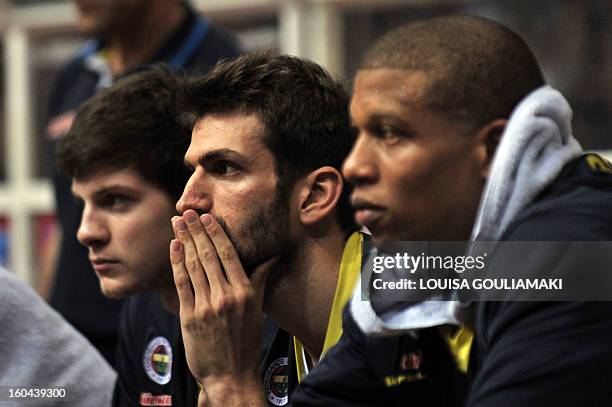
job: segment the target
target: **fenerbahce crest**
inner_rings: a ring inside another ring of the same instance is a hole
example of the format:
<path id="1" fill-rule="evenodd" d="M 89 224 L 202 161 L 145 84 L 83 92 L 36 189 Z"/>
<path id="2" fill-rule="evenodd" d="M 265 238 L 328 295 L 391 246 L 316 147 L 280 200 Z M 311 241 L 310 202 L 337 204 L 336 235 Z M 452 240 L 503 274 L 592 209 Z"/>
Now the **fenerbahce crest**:
<path id="1" fill-rule="evenodd" d="M 167 384 L 171 378 L 172 356 L 172 349 L 170 343 L 166 338 L 159 336 L 150 341 L 146 348 L 143 359 L 144 367 L 148 377 L 156 383 L 163 385 Z"/>
<path id="2" fill-rule="evenodd" d="M 264 389 L 267 399 L 273 404 L 277 406 L 285 406 L 288 402 L 288 357 L 281 357 L 272 362 L 266 371 L 264 378 Z"/>

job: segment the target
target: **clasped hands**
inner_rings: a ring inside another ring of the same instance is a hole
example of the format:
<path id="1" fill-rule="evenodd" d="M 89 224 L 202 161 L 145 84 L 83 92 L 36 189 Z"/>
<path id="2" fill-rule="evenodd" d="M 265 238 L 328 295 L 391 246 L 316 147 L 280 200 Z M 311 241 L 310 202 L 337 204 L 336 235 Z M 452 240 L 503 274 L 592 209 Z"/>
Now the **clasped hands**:
<path id="1" fill-rule="evenodd" d="M 209 214 L 199 215 L 190 208 L 183 215 L 172 217 L 172 225 L 176 238 L 170 244 L 170 259 L 180 304 L 181 327 L 188 366 L 196 379 L 202 386 L 206 399 L 227 405 L 262 404 L 261 381 L 258 371 L 263 321 L 263 295 L 267 273 L 275 260 L 274 258 L 257 267 L 249 278 L 245 272 L 235 247 L 217 220 Z M 256 400 L 249 401 L 241 396 L 250 397 L 257 395 Z M 237 397 L 234 404 L 226 397 Z M 241 389 L 243 395 L 237 394 L 237 389 Z"/>

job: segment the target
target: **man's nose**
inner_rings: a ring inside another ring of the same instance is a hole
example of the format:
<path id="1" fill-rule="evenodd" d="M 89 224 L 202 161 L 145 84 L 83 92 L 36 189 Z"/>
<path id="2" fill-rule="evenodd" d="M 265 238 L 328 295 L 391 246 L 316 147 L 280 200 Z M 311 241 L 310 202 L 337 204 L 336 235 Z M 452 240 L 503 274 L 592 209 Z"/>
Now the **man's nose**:
<path id="1" fill-rule="evenodd" d="M 110 230 L 103 220 L 99 219 L 94 212 L 85 208 L 82 215 L 81 222 L 77 231 L 77 238 L 81 244 L 89 248 L 94 248 L 106 244 L 110 239 Z"/>
<path id="2" fill-rule="evenodd" d="M 196 170 L 189 179 L 186 185 L 182 195 L 175 205 L 178 213 L 183 214 L 187 209 L 191 209 L 195 210 L 199 213 L 204 213 L 210 211 L 212 205 L 211 202 L 209 189 L 206 183 L 205 176 L 200 170 Z"/>
<path id="3" fill-rule="evenodd" d="M 377 168 L 375 154 L 375 147 L 370 144 L 369 137 L 362 134 L 360 134 L 345 161 L 342 168 L 342 172 L 347 181 L 355 185 L 358 185 L 375 181 L 377 174 Z"/>

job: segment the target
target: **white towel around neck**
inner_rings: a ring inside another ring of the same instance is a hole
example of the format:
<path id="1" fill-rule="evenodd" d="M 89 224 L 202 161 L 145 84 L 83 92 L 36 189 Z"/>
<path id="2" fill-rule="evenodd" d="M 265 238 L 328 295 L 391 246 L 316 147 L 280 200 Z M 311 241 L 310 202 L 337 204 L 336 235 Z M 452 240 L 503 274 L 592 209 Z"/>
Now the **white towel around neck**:
<path id="1" fill-rule="evenodd" d="M 486 183 L 472 231 L 470 241 L 498 240 L 508 226 L 526 206 L 530 204 L 540 193 L 556 179 L 565 165 L 582 154 L 582 148 L 573 136 L 571 127 L 572 111 L 566 99 L 556 90 L 547 85 L 534 91 L 522 100 L 512 114 L 501 139 L 493 160 L 490 175 Z M 416 329 L 448 324 L 460 325 L 466 313 L 466 307 L 457 301 L 449 300 L 455 297 L 452 291 L 447 292 L 449 301 L 426 301 L 418 303 L 403 302 L 378 315 L 372 307 L 370 302 L 361 300 L 361 280 L 358 281 L 350 306 L 351 314 L 361 330 L 367 334 L 380 335 L 395 335 Z"/>

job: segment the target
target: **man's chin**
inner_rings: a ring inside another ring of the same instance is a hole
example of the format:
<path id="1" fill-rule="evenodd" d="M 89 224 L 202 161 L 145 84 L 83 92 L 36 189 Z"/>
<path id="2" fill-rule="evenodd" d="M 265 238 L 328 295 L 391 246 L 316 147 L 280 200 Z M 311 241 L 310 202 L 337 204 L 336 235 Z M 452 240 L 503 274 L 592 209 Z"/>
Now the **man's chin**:
<path id="1" fill-rule="evenodd" d="M 406 233 L 407 227 L 406 229 L 398 228 L 374 228 L 368 231 L 371 233 L 372 237 L 375 242 L 405 241 L 423 240 L 421 239 L 415 239 L 414 233 Z"/>
<path id="2" fill-rule="evenodd" d="M 103 295 L 108 298 L 113 299 L 121 299 L 126 297 L 137 293 L 137 290 L 117 283 L 116 281 L 106 281 L 100 280 L 100 289 Z"/>
<path id="3" fill-rule="evenodd" d="M 159 291 L 163 284 L 162 280 L 145 280 L 129 281 L 124 274 L 123 276 L 105 277 L 99 277 L 99 284 L 102 294 L 108 298 L 113 299 L 120 299 L 134 295 L 147 292 Z"/>

